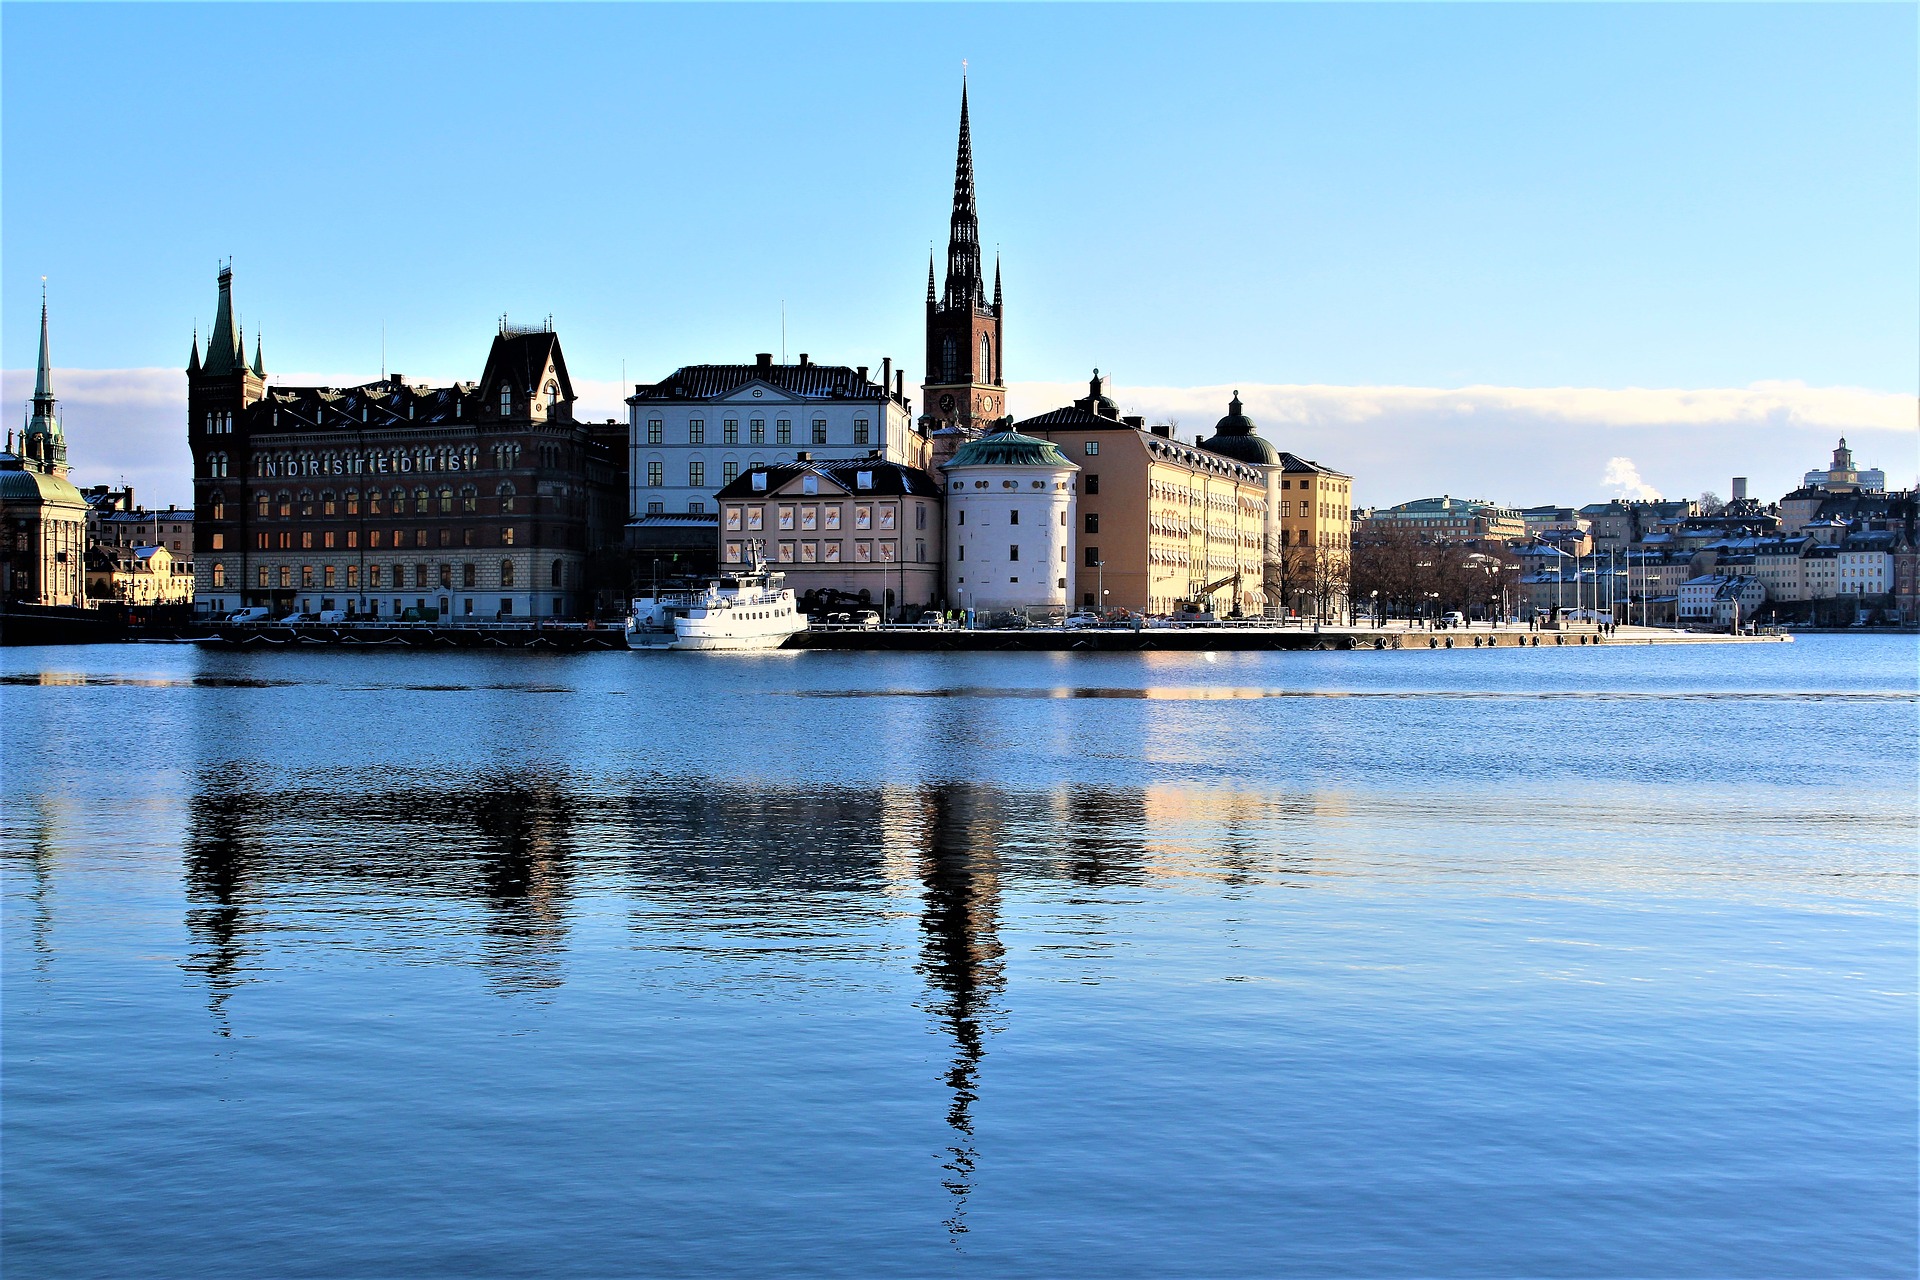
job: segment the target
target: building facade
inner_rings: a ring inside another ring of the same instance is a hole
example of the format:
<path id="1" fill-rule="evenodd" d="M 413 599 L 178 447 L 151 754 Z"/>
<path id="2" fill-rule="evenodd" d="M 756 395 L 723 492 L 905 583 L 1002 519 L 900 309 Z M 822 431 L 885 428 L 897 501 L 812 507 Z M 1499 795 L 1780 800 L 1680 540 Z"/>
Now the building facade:
<path id="1" fill-rule="evenodd" d="M 191 560 L 176 560 L 165 545 L 94 545 L 86 554 L 86 589 L 91 602 L 112 603 L 136 607 L 190 605 L 195 597 L 195 576 Z"/>
<path id="2" fill-rule="evenodd" d="M 67 445 L 52 392 L 46 303 L 43 297 L 38 364 L 26 425 L 16 446 L 10 431 L 6 450 L 0 453 L 0 586 L 0 596 L 5 602 L 44 606 L 82 607 L 87 603 L 84 576 L 87 505 L 80 491 L 68 480 Z"/>
<path id="3" fill-rule="evenodd" d="M 798 364 L 774 364 L 771 354 L 761 353 L 753 364 L 683 366 L 658 383 L 636 385 L 629 400 L 628 520 L 637 521 L 648 514 L 712 514 L 717 492 L 748 470 L 794 462 L 803 450 L 814 461 L 851 460 L 877 454 L 886 462 L 925 470 L 929 445 L 904 396 L 904 375 L 895 375 L 890 358 L 884 361 L 878 382 L 869 378 L 869 367 L 818 365 L 803 353 Z"/>
<path id="4" fill-rule="evenodd" d="M 619 424 L 584 424 L 573 418 L 574 395 L 558 338 L 549 325 L 515 329 L 502 320 L 479 381 L 438 388 L 412 384 L 399 374 L 351 388 L 269 386 L 258 341 L 250 363 L 233 317 L 231 269 L 221 270 L 216 316 L 203 361 L 196 338 L 188 368 L 189 438 L 195 465 L 194 558 L 197 602 L 214 615 L 256 605 L 285 612 L 340 609 L 355 617 L 390 618 L 412 609 L 444 619 L 483 621 L 575 616 L 588 606 L 584 567 L 590 549 L 620 537 L 624 431 Z"/>
<path id="5" fill-rule="evenodd" d="M 1163 614 L 1200 595 L 1213 600 L 1220 611 L 1258 615 L 1264 611 L 1263 541 L 1268 519 L 1266 478 L 1257 467 L 1172 439 L 1169 427 L 1147 428 L 1142 418 L 1121 416 L 1096 370 L 1085 399 L 1014 425 L 1020 434 L 1050 441 L 1081 468 L 1075 553 L 1079 605 Z"/>
<path id="6" fill-rule="evenodd" d="M 958 607 L 984 611 L 1063 612 L 1075 598 L 1078 467 L 1053 442 L 1002 430 L 960 446 L 945 465 L 948 599 Z"/>
<path id="7" fill-rule="evenodd" d="M 854 597 L 871 603 L 891 620 L 904 608 L 930 607 L 940 600 L 942 553 L 941 487 L 926 471 L 887 460 L 877 454 L 855 459 L 816 459 L 803 450 L 794 461 L 754 467 L 715 494 L 719 532 L 718 557 L 722 571 L 748 564 L 755 549 L 784 574 L 806 608 L 821 608 L 820 601 Z"/>
<path id="8" fill-rule="evenodd" d="M 1522 511 L 1481 500 L 1453 499 L 1449 496 L 1416 500 L 1391 507 L 1368 509 L 1358 521 L 1370 530 L 1394 533 L 1410 533 L 1424 540 L 1439 542 L 1511 542 L 1524 540 L 1528 533 L 1527 521 Z"/>
<path id="9" fill-rule="evenodd" d="M 926 340 L 921 425 L 930 439 L 938 432 L 955 447 L 978 435 L 1006 414 L 1001 277 L 997 259 L 991 301 L 986 292 L 976 204 L 967 91 L 963 84 L 945 283 L 937 295 L 934 265 L 930 258 L 926 294 Z"/>

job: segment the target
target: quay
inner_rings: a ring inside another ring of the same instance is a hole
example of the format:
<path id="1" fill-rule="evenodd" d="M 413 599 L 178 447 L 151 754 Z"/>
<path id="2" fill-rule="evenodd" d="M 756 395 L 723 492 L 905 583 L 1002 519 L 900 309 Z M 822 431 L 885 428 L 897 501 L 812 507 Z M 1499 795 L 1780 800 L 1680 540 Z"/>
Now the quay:
<path id="1" fill-rule="evenodd" d="M 816 626 L 791 638 L 785 648 L 825 650 L 878 650 L 920 652 L 973 651 L 1087 651 L 1091 652 L 1424 649 L 1434 650 L 1709 643 L 1775 643 L 1792 641 L 1791 635 L 1735 635 L 1625 626 L 1603 635 L 1598 629 L 1532 630 L 1522 627 L 1428 629 L 1403 626 L 1305 626 L 1252 622 L 1133 627 L 993 629 L 946 629 L 905 626 Z"/>
<path id="2" fill-rule="evenodd" d="M 789 638 L 781 647 L 790 650 L 924 652 L 987 651 L 1016 652 L 1276 651 L 1433 650 L 1716 643 L 1774 643 L 1791 641 L 1791 635 L 1736 635 L 1624 626 L 1608 634 L 1591 627 L 1533 631 L 1523 627 L 1428 629 L 1406 627 L 1280 625 L 1251 621 L 1140 627 L 933 628 L 908 625 L 816 625 Z M 371 622 L 326 623 L 222 623 L 194 640 L 225 647 L 266 650 L 327 646 L 370 648 L 446 649 L 625 650 L 628 646 L 619 625 L 575 622 L 450 624 Z"/>

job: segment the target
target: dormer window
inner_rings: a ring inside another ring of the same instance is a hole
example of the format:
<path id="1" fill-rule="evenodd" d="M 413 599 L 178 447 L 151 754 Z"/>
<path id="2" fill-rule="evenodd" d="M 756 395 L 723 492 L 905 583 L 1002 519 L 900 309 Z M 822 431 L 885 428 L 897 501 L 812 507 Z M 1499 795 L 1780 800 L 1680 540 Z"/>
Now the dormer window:
<path id="1" fill-rule="evenodd" d="M 765 491 L 767 487 L 767 476 L 765 472 L 756 470 L 751 476 L 751 488 L 755 491 Z"/>
<path id="2" fill-rule="evenodd" d="M 874 473 L 870 470 L 863 470 L 856 473 L 856 488 L 864 490 L 871 490 L 874 486 Z"/>
<path id="3" fill-rule="evenodd" d="M 546 386 L 546 392 L 549 409 L 557 406 L 559 398 L 559 389 L 556 381 L 550 380 Z"/>
<path id="4" fill-rule="evenodd" d="M 818 476 L 813 474 L 803 476 L 802 485 L 803 494 L 812 495 L 818 494 Z"/>

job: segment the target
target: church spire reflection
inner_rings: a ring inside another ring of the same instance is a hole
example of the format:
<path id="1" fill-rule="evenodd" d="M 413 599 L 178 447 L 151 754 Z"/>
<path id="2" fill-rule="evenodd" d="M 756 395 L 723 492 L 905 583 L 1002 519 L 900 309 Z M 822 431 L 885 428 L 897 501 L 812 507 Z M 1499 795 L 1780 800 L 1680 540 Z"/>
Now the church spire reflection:
<path id="1" fill-rule="evenodd" d="M 1004 988 L 1003 949 L 998 936 L 998 821 L 992 809 L 992 794 L 963 784 L 934 787 L 929 794 L 929 828 L 919 874 L 922 893 L 920 972 L 932 988 L 927 1009 L 942 1023 L 952 1045 L 952 1057 L 943 1077 L 951 1099 L 946 1118 L 953 1135 L 946 1162 L 944 1184 L 954 1199 L 946 1225 L 953 1238 L 965 1233 L 966 1203 L 972 1189 L 977 1156 L 974 1138 L 974 1105 L 978 1100 L 985 1041 L 1001 1011 L 994 1002 Z"/>

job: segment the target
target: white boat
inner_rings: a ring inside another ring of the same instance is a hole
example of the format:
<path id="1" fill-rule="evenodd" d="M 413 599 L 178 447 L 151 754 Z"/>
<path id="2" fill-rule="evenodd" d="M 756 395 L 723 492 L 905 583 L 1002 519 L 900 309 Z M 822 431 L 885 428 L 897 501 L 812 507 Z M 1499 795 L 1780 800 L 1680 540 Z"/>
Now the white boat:
<path id="1" fill-rule="evenodd" d="M 724 650 L 762 650 L 779 648 L 789 637 L 808 628 L 806 618 L 799 612 L 794 591 L 784 586 L 784 574 L 769 572 L 755 547 L 746 570 L 714 578 L 704 589 L 656 591 L 653 596 L 636 598 L 626 625 L 626 641 L 631 649 Z"/>

